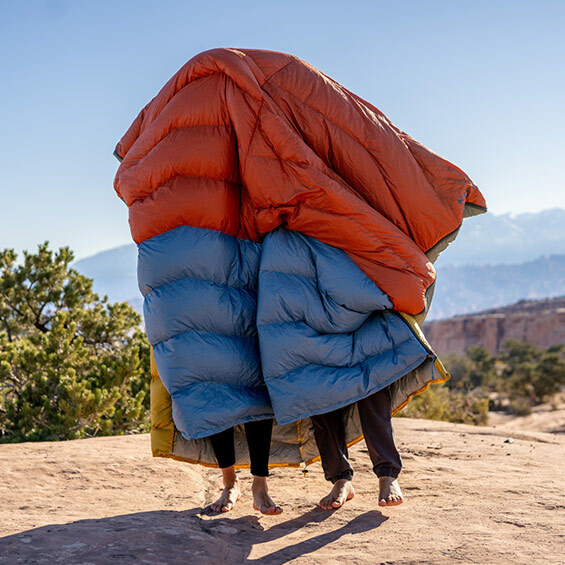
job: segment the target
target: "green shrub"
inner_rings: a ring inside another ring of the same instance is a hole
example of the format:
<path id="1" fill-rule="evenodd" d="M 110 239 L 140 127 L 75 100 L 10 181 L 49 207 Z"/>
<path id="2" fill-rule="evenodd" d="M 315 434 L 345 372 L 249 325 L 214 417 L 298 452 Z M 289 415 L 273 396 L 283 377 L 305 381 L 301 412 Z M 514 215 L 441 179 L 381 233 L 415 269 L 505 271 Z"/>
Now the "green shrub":
<path id="1" fill-rule="evenodd" d="M 488 417 L 488 397 L 480 390 L 469 392 L 456 392 L 443 385 L 437 386 L 433 385 L 424 392 L 411 399 L 407 406 L 400 412 L 399 416 L 431 419 L 470 424 L 486 424 Z"/>
<path id="2" fill-rule="evenodd" d="M 491 356 L 484 347 L 473 347 L 468 349 L 465 355 L 450 355 L 445 360 L 445 364 L 452 377 L 446 384 L 451 391 L 463 394 L 478 391 L 483 391 L 491 394 L 490 407 L 495 410 L 504 407 L 510 412 L 517 415 L 528 415 L 533 407 L 554 397 L 565 386 L 565 373 L 564 348 L 561 344 L 543 350 L 533 345 L 509 339 L 503 344 L 498 356 Z M 433 412 L 432 406 L 425 408 Z M 450 399 L 451 404 L 457 401 Z M 470 412 L 465 407 L 464 412 Z"/>
<path id="3" fill-rule="evenodd" d="M 498 390 L 510 400 L 510 411 L 516 414 L 523 415 L 529 414 L 533 406 L 551 399 L 565 384 L 565 363 L 563 359 L 564 349 L 562 345 L 557 345 L 544 350 L 532 345 L 508 339 L 503 345 L 499 358 L 502 368 Z"/>
<path id="4" fill-rule="evenodd" d="M 447 381 L 447 385 L 450 389 L 461 390 L 470 390 L 480 387 L 487 389 L 496 388 L 496 358 L 490 355 L 486 348 L 476 346 L 468 349 L 465 355 L 452 355 L 446 358 L 446 365 L 451 375 L 451 379 Z"/>
<path id="5" fill-rule="evenodd" d="M 17 265 L 14 250 L 0 251 L 0 442 L 70 439 L 98 435 L 116 434 L 148 430 L 149 386 L 149 347 L 145 335 L 140 329 L 141 317 L 126 303 L 109 304 L 106 296 L 101 300 L 92 290 L 92 281 L 69 267 L 74 255 L 66 246 L 53 254 L 47 242 L 39 246 L 37 254 L 24 253 L 23 264 Z"/>

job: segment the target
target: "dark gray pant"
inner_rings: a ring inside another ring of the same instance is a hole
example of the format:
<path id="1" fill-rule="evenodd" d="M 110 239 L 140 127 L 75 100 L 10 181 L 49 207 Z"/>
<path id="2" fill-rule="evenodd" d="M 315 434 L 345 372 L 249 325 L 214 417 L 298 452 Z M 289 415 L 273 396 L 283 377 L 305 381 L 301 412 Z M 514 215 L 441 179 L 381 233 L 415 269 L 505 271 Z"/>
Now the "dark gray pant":
<path id="1" fill-rule="evenodd" d="M 373 464 L 373 470 L 378 477 L 385 476 L 398 477 L 402 466 L 401 457 L 395 446 L 391 412 L 391 387 L 387 387 L 357 402 L 362 429 L 371 460 Z M 325 414 L 317 415 L 311 417 L 314 428 L 315 439 L 321 456 L 322 465 L 326 479 L 333 483 L 339 479 L 346 479 L 351 480 L 353 476 L 353 470 L 348 460 L 348 452 L 345 435 L 345 415 L 349 407 L 345 407 Z"/>

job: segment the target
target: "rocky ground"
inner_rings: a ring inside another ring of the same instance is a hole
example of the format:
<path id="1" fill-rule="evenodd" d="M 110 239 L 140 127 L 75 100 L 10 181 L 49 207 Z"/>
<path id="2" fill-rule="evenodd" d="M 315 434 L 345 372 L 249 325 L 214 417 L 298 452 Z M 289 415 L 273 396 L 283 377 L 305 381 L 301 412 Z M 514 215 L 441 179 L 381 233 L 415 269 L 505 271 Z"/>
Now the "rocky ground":
<path id="1" fill-rule="evenodd" d="M 498 564 L 553 564 L 565 562 L 564 434 L 508 429 L 507 422 L 483 427 L 395 417 L 395 435 L 405 463 L 400 482 L 407 501 L 399 507 L 380 509 L 376 502 L 376 483 L 363 442 L 352 448 L 357 496 L 339 511 L 325 512 L 315 506 L 328 489 L 318 463 L 310 467 L 306 477 L 298 469 L 277 469 L 272 472 L 271 491 L 274 498 L 286 511 L 279 517 L 263 517 L 253 510 L 249 494 L 250 480 L 247 470 L 240 473 L 245 495 L 234 511 L 224 515 L 210 515 L 205 508 L 221 492 L 219 471 L 150 456 L 148 435 L 88 439 L 57 443 L 34 443 L 0 446 L 1 483 L 0 564 L 119 564 L 136 563 L 167 564 L 297 563 L 328 564 L 338 563 L 435 564 L 459 563 Z"/>

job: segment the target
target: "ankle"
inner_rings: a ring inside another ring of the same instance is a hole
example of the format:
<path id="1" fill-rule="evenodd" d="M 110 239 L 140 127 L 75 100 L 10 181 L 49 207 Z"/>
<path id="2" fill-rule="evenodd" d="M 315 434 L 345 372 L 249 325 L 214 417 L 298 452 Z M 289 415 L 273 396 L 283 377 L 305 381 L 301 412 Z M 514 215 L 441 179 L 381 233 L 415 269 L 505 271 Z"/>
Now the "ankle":
<path id="1" fill-rule="evenodd" d="M 232 488 L 238 485 L 238 478 L 236 474 L 234 466 L 226 468 L 222 470 L 223 483 L 225 488 Z"/>
<path id="2" fill-rule="evenodd" d="M 257 476 L 253 476 L 253 481 L 252 488 L 255 490 L 262 490 L 267 491 L 267 477 Z"/>

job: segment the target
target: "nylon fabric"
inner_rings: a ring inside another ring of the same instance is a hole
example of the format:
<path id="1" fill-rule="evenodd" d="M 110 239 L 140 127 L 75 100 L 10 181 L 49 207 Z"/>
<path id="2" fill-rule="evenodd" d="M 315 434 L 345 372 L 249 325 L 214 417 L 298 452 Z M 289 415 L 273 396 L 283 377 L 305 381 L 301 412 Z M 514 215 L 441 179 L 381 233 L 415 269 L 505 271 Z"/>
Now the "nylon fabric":
<path id="1" fill-rule="evenodd" d="M 345 405 L 364 397 L 400 378 L 427 358 L 428 352 L 398 314 L 390 309 L 390 300 L 343 251 L 281 227 L 268 234 L 261 245 L 210 230 L 182 226 L 139 244 L 138 280 L 144 297 L 146 329 L 161 379 L 172 399 L 172 416 L 177 428 L 187 440 L 206 437 L 235 425 L 275 415 L 279 424 L 286 424 Z"/>
<path id="2" fill-rule="evenodd" d="M 129 206 L 131 233 L 137 244 L 182 225 L 214 229 L 239 238 L 261 242 L 265 235 L 280 225 L 341 249 L 387 294 L 396 310 L 416 315 L 426 309 L 426 291 L 435 281 L 435 270 L 425 253 L 460 226 L 467 204 L 486 210 L 481 192 L 465 173 L 394 126 L 383 113 L 307 63 L 289 54 L 249 49 L 214 49 L 198 54 L 185 64 L 139 114 L 115 149 L 122 158 L 114 183 L 116 192 Z"/>
<path id="3" fill-rule="evenodd" d="M 355 402 L 390 384 L 394 414 L 433 382 L 444 382 L 449 376 L 418 327 L 429 307 L 435 280 L 434 260 L 458 234 L 463 218 L 487 211 L 482 194 L 466 173 L 395 127 L 381 111 L 306 62 L 288 54 L 262 50 L 228 48 L 207 50 L 188 61 L 141 111 L 117 145 L 114 153 L 121 161 L 114 183 L 116 193 L 127 205 L 132 236 L 138 247 L 138 282 L 144 301 L 145 329 L 152 348 L 152 445 L 156 455 L 215 465 L 208 436 L 235 425 L 237 465 L 246 464 L 247 456 L 242 437 L 243 423 L 276 416 L 271 455 L 274 465 L 310 463 L 318 458 L 309 416 L 347 405 L 347 442 L 361 438 Z"/>

